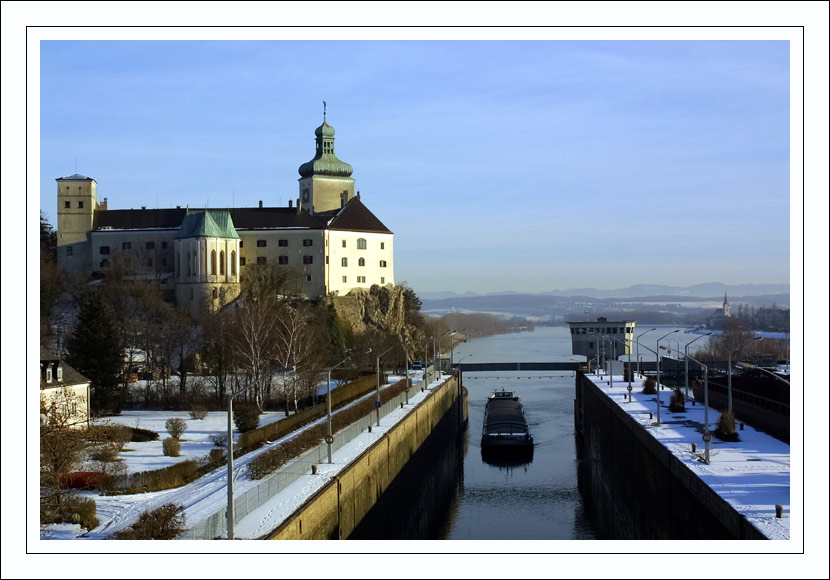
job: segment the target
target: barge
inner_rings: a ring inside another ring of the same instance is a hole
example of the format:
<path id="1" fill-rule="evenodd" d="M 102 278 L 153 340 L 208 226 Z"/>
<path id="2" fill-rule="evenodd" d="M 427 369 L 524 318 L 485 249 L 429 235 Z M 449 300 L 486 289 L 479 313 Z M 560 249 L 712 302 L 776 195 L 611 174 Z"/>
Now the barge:
<path id="1" fill-rule="evenodd" d="M 489 397 L 485 409 L 481 445 L 482 456 L 486 461 L 491 460 L 498 462 L 526 462 L 533 458 L 533 440 L 523 413 L 523 409 L 518 397 L 512 391 L 500 390 Z"/>

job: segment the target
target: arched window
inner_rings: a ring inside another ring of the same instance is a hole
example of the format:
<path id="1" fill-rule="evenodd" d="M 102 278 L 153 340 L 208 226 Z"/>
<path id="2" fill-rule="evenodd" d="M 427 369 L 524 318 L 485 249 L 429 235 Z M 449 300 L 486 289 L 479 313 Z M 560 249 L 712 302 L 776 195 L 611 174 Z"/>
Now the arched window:
<path id="1" fill-rule="evenodd" d="M 212 249 L 211 254 L 211 266 L 210 264 L 211 275 L 216 275 L 216 251 Z"/>
<path id="2" fill-rule="evenodd" d="M 358 265 L 362 267 L 365 266 L 365 259 L 363 258 L 359 258 L 359 261 Z"/>
<path id="3" fill-rule="evenodd" d="M 237 272 L 236 261 L 236 252 L 232 250 L 231 255 L 231 276 L 235 276 Z"/>
<path id="4" fill-rule="evenodd" d="M 348 265 L 348 258 L 344 257 L 341 260 L 341 266 L 343 267 L 347 267 Z"/>
<path id="5" fill-rule="evenodd" d="M 224 275 L 225 273 L 225 255 L 224 251 L 220 251 L 219 261 L 219 265 L 220 275 Z"/>
<path id="6" fill-rule="evenodd" d="M 365 250 L 367 246 L 366 241 L 367 240 L 363 238 L 359 238 L 357 241 L 357 249 L 361 249 Z"/>

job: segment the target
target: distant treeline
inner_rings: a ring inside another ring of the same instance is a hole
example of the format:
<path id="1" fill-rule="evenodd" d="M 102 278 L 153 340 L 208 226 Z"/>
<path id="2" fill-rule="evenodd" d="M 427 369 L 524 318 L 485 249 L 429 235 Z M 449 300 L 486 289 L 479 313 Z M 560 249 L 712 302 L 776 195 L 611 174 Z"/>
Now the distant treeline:
<path id="1" fill-rule="evenodd" d="M 521 317 L 500 318 L 490 314 L 480 313 L 450 313 L 441 317 L 440 322 L 448 328 L 459 332 L 470 337 L 478 337 L 498 334 L 533 330 L 535 326 L 534 322 Z"/>

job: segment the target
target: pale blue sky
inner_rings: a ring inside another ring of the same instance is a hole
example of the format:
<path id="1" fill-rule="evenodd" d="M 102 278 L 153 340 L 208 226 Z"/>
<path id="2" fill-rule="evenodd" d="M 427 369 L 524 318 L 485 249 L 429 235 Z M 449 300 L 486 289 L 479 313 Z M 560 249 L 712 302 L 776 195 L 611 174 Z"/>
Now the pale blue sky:
<path id="1" fill-rule="evenodd" d="M 297 197 L 298 166 L 314 156 L 314 130 L 322 120 L 322 99 L 328 102 L 328 121 L 336 130 L 336 154 L 351 165 L 364 203 L 395 233 L 396 277 L 419 291 L 541 291 L 579 287 L 618 288 L 639 283 L 685 285 L 703 282 L 782 283 L 789 282 L 789 42 L 781 41 L 370 41 L 88 42 L 42 41 L 41 46 L 41 207 L 55 223 L 55 177 L 77 172 L 95 178 L 112 209 L 184 205 L 212 207 L 282 205 Z"/>

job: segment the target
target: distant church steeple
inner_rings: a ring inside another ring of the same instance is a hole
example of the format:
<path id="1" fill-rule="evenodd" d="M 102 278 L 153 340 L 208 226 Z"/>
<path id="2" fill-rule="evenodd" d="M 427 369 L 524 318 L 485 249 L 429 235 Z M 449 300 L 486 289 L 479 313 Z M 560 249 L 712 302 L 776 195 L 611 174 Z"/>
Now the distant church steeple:
<path id="1" fill-rule="evenodd" d="M 727 298 L 727 294 L 725 291 L 723 306 L 723 316 L 726 317 L 730 317 L 729 306 L 728 300 Z"/>

